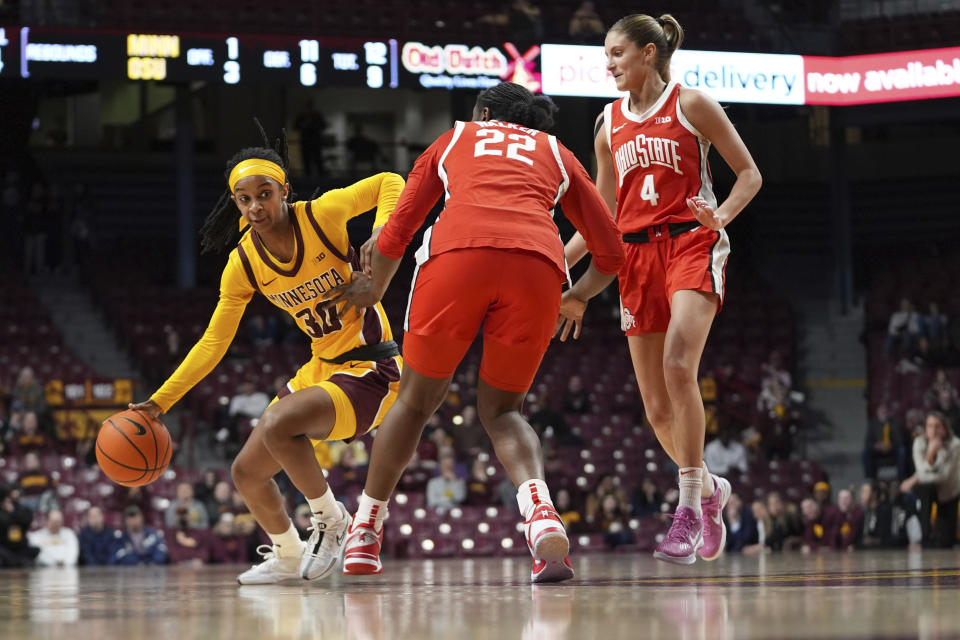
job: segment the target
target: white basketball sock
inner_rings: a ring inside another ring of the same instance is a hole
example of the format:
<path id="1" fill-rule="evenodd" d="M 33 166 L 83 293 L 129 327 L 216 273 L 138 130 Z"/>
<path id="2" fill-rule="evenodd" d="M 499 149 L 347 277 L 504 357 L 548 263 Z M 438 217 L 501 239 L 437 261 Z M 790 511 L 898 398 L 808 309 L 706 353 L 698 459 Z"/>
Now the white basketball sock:
<path id="1" fill-rule="evenodd" d="M 333 515 L 339 515 L 339 511 L 336 500 L 332 491 L 332 488 L 328 486 L 326 492 L 319 497 L 306 499 L 311 510 L 318 518 L 329 517 Z"/>
<path id="2" fill-rule="evenodd" d="M 532 479 L 521 483 L 517 495 L 517 499 L 519 508 L 524 520 L 529 520 L 536 506 L 542 503 L 553 505 L 549 490 L 545 481 L 537 479 Z"/>
<path id="3" fill-rule="evenodd" d="M 716 489 L 715 483 L 709 471 L 705 461 L 704 460 L 702 467 L 702 481 L 703 485 L 702 490 L 702 498 L 705 499 L 712 497 L 713 493 Z"/>
<path id="4" fill-rule="evenodd" d="M 703 471 L 702 467 L 689 467 L 679 469 L 679 490 L 680 494 L 678 507 L 685 506 L 693 508 L 699 517 L 701 514 L 701 496 L 703 483 L 702 478 Z"/>
<path id="5" fill-rule="evenodd" d="M 273 544 L 278 548 L 277 555 L 281 558 L 301 555 L 302 551 L 300 537 L 292 521 L 290 521 L 288 530 L 279 534 L 267 533 Z"/>
<path id="6" fill-rule="evenodd" d="M 364 523 L 373 527 L 376 532 L 379 532 L 382 528 L 384 520 L 387 514 L 387 501 L 377 500 L 372 498 L 363 492 L 360 497 L 357 511 L 355 521 L 359 523 Z"/>

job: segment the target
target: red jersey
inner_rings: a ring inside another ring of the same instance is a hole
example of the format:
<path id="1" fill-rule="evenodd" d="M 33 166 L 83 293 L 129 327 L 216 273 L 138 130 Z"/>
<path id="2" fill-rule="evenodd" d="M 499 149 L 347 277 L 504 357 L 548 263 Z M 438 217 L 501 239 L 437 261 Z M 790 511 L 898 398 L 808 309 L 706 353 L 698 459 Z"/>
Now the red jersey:
<path id="1" fill-rule="evenodd" d="M 532 251 L 547 257 L 560 272 L 566 274 L 563 245 L 553 218 L 555 205 L 560 202 L 567 217 L 582 234 L 598 270 L 608 274 L 617 272 L 623 261 L 623 252 L 618 232 L 605 204 L 586 171 L 573 154 L 551 135 L 515 124 L 496 121 L 458 123 L 435 141 L 417 160 L 395 210 L 379 235 L 378 248 L 383 255 L 395 259 L 402 257 L 406 247 L 439 197 L 444 196 L 445 209 L 424 236 L 424 244 L 417 253 L 417 264 L 422 265 L 432 256 L 461 248 L 486 247 Z"/>
<path id="2" fill-rule="evenodd" d="M 621 233 L 632 233 L 657 224 L 694 221 L 695 217 L 686 203 L 686 198 L 700 195 L 713 209 L 717 206 L 707 159 L 710 144 L 684 116 L 679 103 L 680 84 L 669 83 L 656 103 L 640 116 L 628 110 L 628 96 L 607 104 L 604 110 L 604 124 L 613 160 L 617 187 L 617 221 Z"/>

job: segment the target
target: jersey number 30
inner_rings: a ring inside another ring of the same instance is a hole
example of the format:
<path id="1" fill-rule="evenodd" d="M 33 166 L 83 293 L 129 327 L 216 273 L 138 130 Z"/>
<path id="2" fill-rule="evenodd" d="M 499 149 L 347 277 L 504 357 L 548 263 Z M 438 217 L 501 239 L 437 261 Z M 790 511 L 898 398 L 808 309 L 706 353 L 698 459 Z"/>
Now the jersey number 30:
<path id="1" fill-rule="evenodd" d="M 474 157 L 487 156 L 504 156 L 502 145 L 507 139 L 515 142 L 506 144 L 506 157 L 533 166 L 534 162 L 530 157 L 523 155 L 522 151 L 534 152 L 536 148 L 536 138 L 521 134 L 506 134 L 498 129 L 478 129 L 477 136 L 484 139 L 478 140 L 475 145 Z"/>
<path id="2" fill-rule="evenodd" d="M 333 306 L 323 309 L 322 304 L 318 304 L 315 310 L 308 307 L 300 311 L 295 314 L 297 318 L 303 319 L 305 330 L 311 338 L 317 339 L 342 329 L 342 325 L 338 315 L 337 309 Z"/>

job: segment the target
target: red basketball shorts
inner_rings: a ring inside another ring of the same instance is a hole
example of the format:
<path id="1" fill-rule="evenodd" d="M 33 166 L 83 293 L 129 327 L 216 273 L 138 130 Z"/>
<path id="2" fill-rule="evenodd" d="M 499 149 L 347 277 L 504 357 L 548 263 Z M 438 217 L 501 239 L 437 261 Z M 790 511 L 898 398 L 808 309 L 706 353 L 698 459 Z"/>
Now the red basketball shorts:
<path id="1" fill-rule="evenodd" d="M 494 388 L 521 393 L 530 387 L 556 326 L 562 289 L 563 278 L 549 259 L 530 252 L 480 247 L 450 251 L 432 257 L 415 272 L 405 326 L 403 353 L 405 365 L 427 377 L 446 378 L 451 376 L 482 327 L 483 331 L 483 354 L 479 376 Z"/>
<path id="2" fill-rule="evenodd" d="M 671 238 L 667 233 L 646 243 L 624 243 L 625 262 L 619 273 L 619 285 L 621 301 L 621 327 L 627 336 L 666 332 L 671 316 L 670 305 L 675 291 L 692 290 L 719 294 L 718 313 L 723 300 L 725 280 L 725 269 L 730 250 L 729 238 L 724 230 L 718 232 L 702 226 Z"/>

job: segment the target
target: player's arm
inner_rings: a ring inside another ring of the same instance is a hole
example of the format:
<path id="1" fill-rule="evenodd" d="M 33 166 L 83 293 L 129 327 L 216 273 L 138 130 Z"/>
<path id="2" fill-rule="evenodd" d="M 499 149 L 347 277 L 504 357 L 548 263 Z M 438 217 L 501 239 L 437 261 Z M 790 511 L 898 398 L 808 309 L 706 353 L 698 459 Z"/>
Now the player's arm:
<path id="1" fill-rule="evenodd" d="M 395 209 L 377 237 L 376 246 L 371 247 L 369 262 L 362 274 L 355 273 L 350 283 L 335 288 L 328 293 L 326 305 L 346 302 L 341 314 L 353 307 L 360 311 L 380 301 L 396 272 L 407 247 L 429 212 L 442 194 L 444 187 L 437 170 L 440 154 L 449 142 L 452 132 L 448 132 L 429 147 L 417 160 L 411 172 Z"/>
<path id="2" fill-rule="evenodd" d="M 582 325 L 582 317 L 589 299 L 598 294 L 612 282 L 625 260 L 619 232 L 611 216 L 607 205 L 594 185 L 586 171 L 569 150 L 561 146 L 560 153 L 570 181 L 569 187 L 561 200 L 564 212 L 577 229 L 593 258 L 587 270 L 571 288 L 563 294 L 557 329 L 561 331 L 561 341 L 565 341 L 571 329 L 574 328 L 574 337 L 578 339 Z"/>
<path id="3" fill-rule="evenodd" d="M 597 164 L 597 172 L 596 187 L 607 206 L 611 216 L 615 221 L 617 208 L 615 177 L 612 158 L 604 124 L 604 114 L 602 111 L 595 121 L 594 142 L 594 147 Z M 588 252 L 587 245 L 581 233 L 577 231 L 565 246 L 565 257 L 569 265 L 576 265 Z"/>
<path id="4" fill-rule="evenodd" d="M 176 370 L 148 401 L 130 405 L 130 408 L 144 411 L 155 417 L 168 410 L 208 374 L 223 358 L 237 331 L 246 306 L 254 292 L 253 286 L 247 278 L 238 255 L 235 250 L 231 254 L 221 280 L 220 298 L 206 330 Z"/>
<path id="5" fill-rule="evenodd" d="M 762 182 L 761 175 L 750 153 L 724 111 L 717 101 L 698 90 L 682 89 L 679 100 L 681 108 L 692 126 L 705 138 L 710 141 L 736 175 L 736 180 L 726 200 L 714 211 L 699 197 L 688 198 L 687 203 L 701 224 L 715 230 L 720 230 L 732 221 L 746 206 L 760 189 Z"/>

